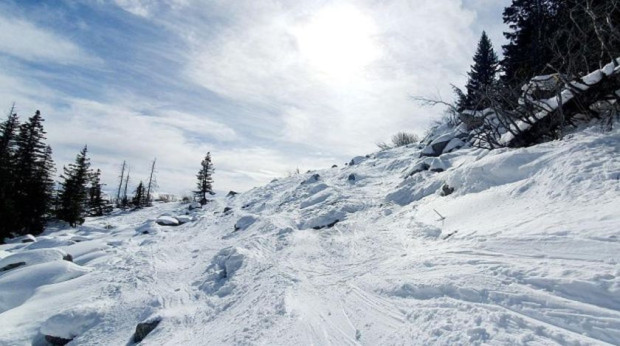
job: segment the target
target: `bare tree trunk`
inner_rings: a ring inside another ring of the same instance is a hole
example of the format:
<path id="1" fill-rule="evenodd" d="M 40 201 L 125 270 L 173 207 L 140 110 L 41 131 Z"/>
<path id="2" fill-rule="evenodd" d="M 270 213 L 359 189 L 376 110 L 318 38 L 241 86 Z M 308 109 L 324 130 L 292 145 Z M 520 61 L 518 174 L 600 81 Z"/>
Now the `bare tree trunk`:
<path id="1" fill-rule="evenodd" d="M 149 180 L 147 189 L 146 200 L 146 205 L 149 206 L 151 205 L 151 190 L 153 186 L 153 182 L 154 172 L 156 162 L 156 158 L 155 158 L 152 163 L 152 165 Z"/>
<path id="2" fill-rule="evenodd" d="M 120 204 L 121 192 L 122 187 L 124 178 L 124 174 L 126 165 L 126 163 L 127 162 L 123 161 L 120 179 L 117 193 L 116 202 L 118 206 Z"/>

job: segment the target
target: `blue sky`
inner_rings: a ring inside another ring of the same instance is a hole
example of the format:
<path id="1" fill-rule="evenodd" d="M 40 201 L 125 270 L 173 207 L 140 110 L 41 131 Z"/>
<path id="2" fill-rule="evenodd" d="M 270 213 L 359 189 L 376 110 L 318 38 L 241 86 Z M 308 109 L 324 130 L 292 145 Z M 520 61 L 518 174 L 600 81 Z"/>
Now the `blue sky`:
<path id="1" fill-rule="evenodd" d="M 441 109 L 422 108 L 411 100 L 412 95 L 451 99 L 450 84 L 463 85 L 480 32 L 486 29 L 498 52 L 502 41 L 501 11 L 510 1 L 471 0 L 347 1 L 204 1 L 184 0 L 8 1 L 0 3 L 0 104 L 8 110 L 13 101 L 22 119 L 41 109 L 58 168 L 72 161 L 82 146 L 88 144 L 93 167 L 102 168 L 104 181 L 114 187 L 123 159 L 131 165 L 133 183 L 146 178 L 150 160 L 157 156 L 159 191 L 181 193 L 192 190 L 198 165 L 207 151 L 211 151 L 216 169 L 215 186 L 217 191 L 246 190 L 297 169 L 302 171 L 344 164 L 350 157 L 375 151 L 375 144 L 402 130 L 421 133 L 441 115 Z"/>

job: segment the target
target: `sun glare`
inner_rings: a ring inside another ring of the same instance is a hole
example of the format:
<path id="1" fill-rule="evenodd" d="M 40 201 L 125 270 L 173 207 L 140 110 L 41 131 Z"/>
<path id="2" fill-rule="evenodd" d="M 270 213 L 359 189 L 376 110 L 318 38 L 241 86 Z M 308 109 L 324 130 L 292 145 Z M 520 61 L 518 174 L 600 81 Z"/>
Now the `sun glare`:
<path id="1" fill-rule="evenodd" d="M 307 22 L 296 28 L 295 33 L 302 58 L 314 68 L 328 77 L 342 81 L 352 79 L 362 72 L 364 68 L 379 56 L 379 51 L 372 39 L 376 32 L 376 28 L 372 19 L 353 6 L 329 7 L 320 11 Z"/>

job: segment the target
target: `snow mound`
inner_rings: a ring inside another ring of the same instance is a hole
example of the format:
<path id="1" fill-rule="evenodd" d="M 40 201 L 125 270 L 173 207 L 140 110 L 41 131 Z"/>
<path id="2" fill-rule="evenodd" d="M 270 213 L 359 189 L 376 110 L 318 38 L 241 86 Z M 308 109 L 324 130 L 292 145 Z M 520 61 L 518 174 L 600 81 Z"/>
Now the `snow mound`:
<path id="1" fill-rule="evenodd" d="M 90 270 L 70 262 L 57 260 L 51 262 L 41 263 L 10 271 L 0 276 L 0 313 L 16 307 L 20 305 L 31 297 L 36 292 L 38 288 L 44 286 L 62 282 L 76 278 L 89 272 Z"/>
<path id="2" fill-rule="evenodd" d="M 235 247 L 229 247 L 219 251 L 213 259 L 206 271 L 207 275 L 207 280 L 201 285 L 201 289 L 210 294 L 214 294 L 220 296 L 225 296 L 231 293 L 235 286 L 231 281 L 236 272 L 241 268 L 247 256 L 247 252 L 243 249 Z"/>
<path id="3" fill-rule="evenodd" d="M 0 272 L 9 267 L 15 267 L 16 264 L 23 263 L 23 266 L 27 266 L 54 261 L 59 261 L 67 258 L 67 254 L 65 251 L 58 249 L 36 249 L 21 252 L 10 255 L 4 258 L 0 259 Z"/>

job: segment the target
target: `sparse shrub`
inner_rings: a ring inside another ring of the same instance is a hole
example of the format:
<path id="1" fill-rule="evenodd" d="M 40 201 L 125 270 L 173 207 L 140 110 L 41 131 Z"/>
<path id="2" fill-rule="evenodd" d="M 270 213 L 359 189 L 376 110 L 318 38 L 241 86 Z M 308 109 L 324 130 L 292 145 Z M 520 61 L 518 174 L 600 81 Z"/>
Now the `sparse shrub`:
<path id="1" fill-rule="evenodd" d="M 398 147 L 407 145 L 419 142 L 420 140 L 419 136 L 417 134 L 404 132 L 399 132 L 393 136 L 391 140 L 394 146 L 394 147 Z"/>

